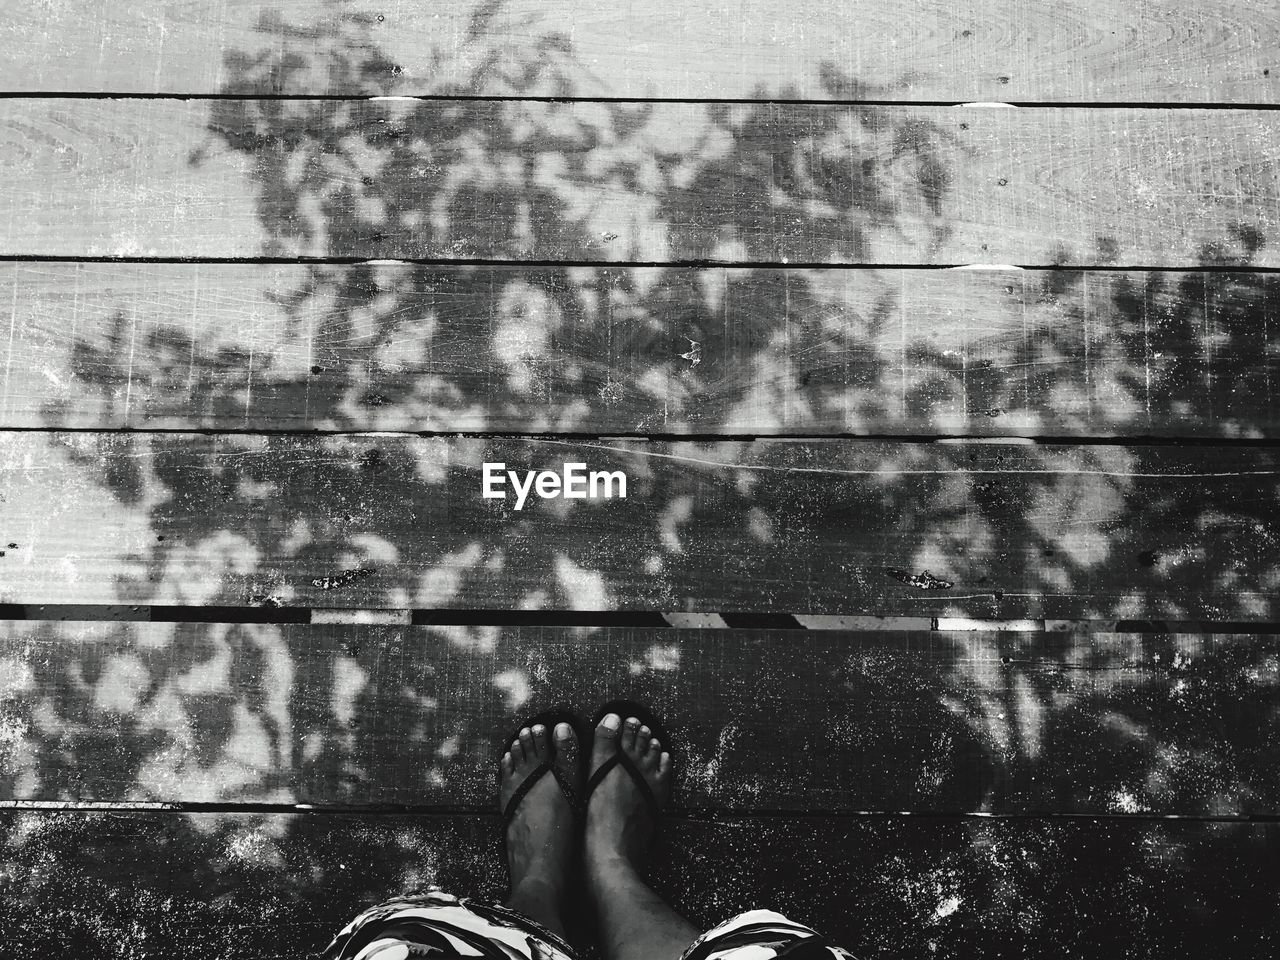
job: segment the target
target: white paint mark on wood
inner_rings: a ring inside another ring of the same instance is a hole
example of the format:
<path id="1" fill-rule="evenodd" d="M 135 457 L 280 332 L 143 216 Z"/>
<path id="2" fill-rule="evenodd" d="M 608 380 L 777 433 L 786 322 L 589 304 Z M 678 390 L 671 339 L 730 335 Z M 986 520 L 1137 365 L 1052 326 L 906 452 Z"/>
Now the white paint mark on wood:
<path id="1" fill-rule="evenodd" d="M 1036 619 L 1003 620 L 978 619 L 963 617 L 939 617 L 935 622 L 936 629 L 940 631 L 972 632 L 976 631 L 987 632 L 1041 632 L 1045 629 L 1044 621 Z"/>
<path id="2" fill-rule="evenodd" d="M 406 609 L 395 610 L 345 609 L 335 608 L 314 608 L 311 613 L 311 624 L 367 625 L 409 625 L 411 621 L 411 611 Z"/>

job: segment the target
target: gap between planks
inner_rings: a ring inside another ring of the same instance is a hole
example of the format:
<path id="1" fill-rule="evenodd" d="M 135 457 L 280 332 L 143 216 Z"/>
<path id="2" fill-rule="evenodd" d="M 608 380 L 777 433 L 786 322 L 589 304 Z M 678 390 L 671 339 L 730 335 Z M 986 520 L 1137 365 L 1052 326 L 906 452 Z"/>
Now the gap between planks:
<path id="1" fill-rule="evenodd" d="M 723 822 L 735 819 L 807 820 L 818 819 L 851 822 L 871 820 L 926 820 L 949 821 L 984 820 L 1011 821 L 1067 821 L 1088 822 L 1111 821 L 1144 822 L 1176 821 L 1194 823 L 1253 824 L 1280 823 L 1280 814 L 1254 814 L 1226 815 L 1048 811 L 1022 812 L 864 809 L 856 810 L 741 808 L 720 805 L 672 808 L 667 818 L 687 822 Z M 496 820 L 501 816 L 487 806 L 463 805 L 267 803 L 263 802 L 213 803 L 165 801 L 57 801 L 0 799 L 0 813 L 13 812 L 124 814 L 220 814 L 243 815 L 346 816 L 391 817 L 409 815 L 419 818 L 481 817 Z"/>
<path id="2" fill-rule="evenodd" d="M 1280 633 L 1280 622 L 1108 619 L 999 618 L 882 616 L 853 616 L 746 612 L 698 613 L 633 610 L 507 610 L 444 608 L 376 609 L 290 606 L 29 604 L 0 604 L 0 621 L 196 623 L 379 626 L 438 626 L 621 627 L 683 630 L 700 629 L 892 632 L 896 631 L 1075 634 L 1128 633 L 1210 635 L 1242 634 L 1271 635 Z"/>
<path id="3" fill-rule="evenodd" d="M 355 255 L 292 255 L 288 256 L 170 255 L 0 253 L 0 264 L 86 264 L 156 266 L 171 265 L 214 266 L 418 266 L 448 268 L 480 267 L 522 273 L 534 269 L 603 268 L 612 270 L 661 268 L 772 271 L 877 272 L 894 271 L 960 272 L 1097 273 L 1127 273 L 1263 275 L 1280 273 L 1280 266 L 1238 262 L 1169 264 L 1068 262 L 1058 263 L 916 262 L 912 261 L 850 262 L 787 260 L 748 260 L 725 258 L 672 258 L 657 260 L 609 260 L 586 258 L 532 258 L 515 260 L 490 257 L 452 257 L 410 256 L 373 258 Z"/>
<path id="4" fill-rule="evenodd" d="M 1121 100 L 1054 100 L 1032 99 L 1000 101 L 978 101 L 962 99 L 856 98 L 756 97 L 604 96 L 569 96 L 446 94 L 395 95 L 205 93 L 102 91 L 5 91 L 0 91 L 0 100 L 74 100 L 212 102 L 220 101 L 287 102 L 310 101 L 346 103 L 407 102 L 447 103 L 458 102 L 636 105 L 651 103 L 682 105 L 710 104 L 797 107 L 924 107 L 989 109 L 1204 110 L 1266 111 L 1280 110 L 1280 103 L 1265 102 Z"/>

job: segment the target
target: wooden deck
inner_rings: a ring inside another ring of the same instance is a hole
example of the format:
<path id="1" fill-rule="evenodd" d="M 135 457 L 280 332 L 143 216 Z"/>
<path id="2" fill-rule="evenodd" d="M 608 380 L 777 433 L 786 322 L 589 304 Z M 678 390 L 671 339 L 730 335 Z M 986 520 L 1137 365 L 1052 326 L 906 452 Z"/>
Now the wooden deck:
<path id="1" fill-rule="evenodd" d="M 0 305 L 0 599 L 0 960 L 76 954 L 106 960 L 285 960 L 313 951 L 362 906 L 433 882 L 483 897 L 503 892 L 492 774 L 496 739 L 532 707 L 638 695 L 653 702 L 682 740 L 676 794 L 654 882 L 700 925 L 768 905 L 825 930 L 862 958 L 1257 958 L 1280 953 L 1280 406 L 1280 17 L 1272 0 L 1114 0 L 795 3 L 289 0 L 60 0 L 0 8 Z M 628 474 L 626 499 L 483 499 L 483 463 L 529 471 L 576 462 Z"/>

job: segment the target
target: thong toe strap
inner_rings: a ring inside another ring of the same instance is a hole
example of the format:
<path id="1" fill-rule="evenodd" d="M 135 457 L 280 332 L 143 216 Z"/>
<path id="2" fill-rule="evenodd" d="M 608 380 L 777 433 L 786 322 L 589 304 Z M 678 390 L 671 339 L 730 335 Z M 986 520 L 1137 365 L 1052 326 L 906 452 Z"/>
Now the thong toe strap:
<path id="1" fill-rule="evenodd" d="M 586 790 L 587 802 L 596 789 L 614 768 L 621 765 L 634 781 L 654 818 L 658 818 L 660 810 L 657 800 L 649 784 L 643 774 L 627 754 L 620 747 L 618 752 L 604 762 L 600 766 L 589 778 Z"/>
<path id="2" fill-rule="evenodd" d="M 503 813 L 504 824 L 509 824 L 514 817 L 520 804 L 541 778 L 549 772 L 553 775 L 575 816 L 581 816 L 585 802 L 580 800 L 573 784 L 559 766 L 555 764 L 553 758 L 544 761 L 531 771 L 516 789 L 507 803 Z"/>

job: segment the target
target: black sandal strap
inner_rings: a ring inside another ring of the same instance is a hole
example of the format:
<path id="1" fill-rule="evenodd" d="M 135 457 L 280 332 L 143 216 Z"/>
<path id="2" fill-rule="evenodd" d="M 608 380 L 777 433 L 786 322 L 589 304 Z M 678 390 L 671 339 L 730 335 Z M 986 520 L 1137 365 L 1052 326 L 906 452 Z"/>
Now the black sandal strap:
<path id="1" fill-rule="evenodd" d="M 586 793 L 588 801 L 593 794 L 595 790 L 603 780 L 614 768 L 620 764 L 619 755 L 616 754 L 605 761 L 592 773 L 588 779 L 586 787 Z"/>
<path id="2" fill-rule="evenodd" d="M 504 825 L 509 825 L 520 804 L 541 778 L 550 772 L 556 780 L 574 815 L 579 817 L 583 809 L 582 800 L 578 797 L 576 789 L 566 773 L 554 763 L 553 758 L 543 762 L 527 775 L 511 796 L 502 814 Z"/>
<path id="3" fill-rule="evenodd" d="M 642 773 L 627 754 L 620 747 L 615 754 L 600 765 L 588 780 L 586 791 L 586 802 L 588 802 L 596 789 L 616 766 L 621 765 L 636 784 L 650 811 L 655 820 L 660 817 L 660 807 L 652 790 Z"/>
<path id="4" fill-rule="evenodd" d="M 512 795 L 505 807 L 502 814 L 504 824 L 510 824 L 520 804 L 540 779 L 547 773 L 554 770 L 554 764 L 548 759 L 542 763 L 527 775 Z"/>
<path id="5" fill-rule="evenodd" d="M 551 771 L 569 804 L 571 810 L 575 816 L 581 818 L 585 812 L 585 801 L 579 796 L 577 788 L 566 772 L 559 766 L 552 762 Z"/>

